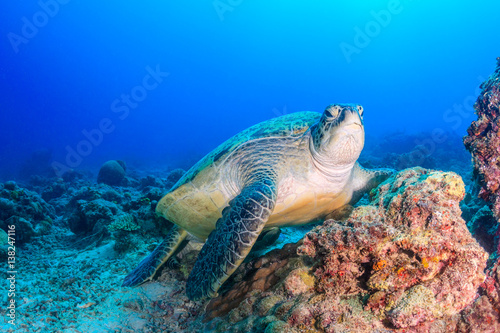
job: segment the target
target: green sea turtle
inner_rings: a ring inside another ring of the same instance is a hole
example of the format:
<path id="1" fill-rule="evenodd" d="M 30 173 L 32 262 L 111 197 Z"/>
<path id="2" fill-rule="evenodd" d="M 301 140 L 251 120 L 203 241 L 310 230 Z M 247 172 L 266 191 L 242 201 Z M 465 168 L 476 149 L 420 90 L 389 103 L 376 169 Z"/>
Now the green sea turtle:
<path id="1" fill-rule="evenodd" d="M 192 301 L 216 296 L 219 288 L 243 261 L 262 232 L 276 227 L 302 225 L 320 219 L 347 204 L 356 202 L 362 195 L 386 179 L 393 171 L 385 169 L 366 170 L 356 162 L 364 146 L 363 107 L 353 104 L 334 104 L 327 107 L 323 114 L 312 112 L 299 112 L 272 119 L 246 129 L 225 142 L 194 165 L 159 202 L 156 209 L 157 213 L 175 224 L 164 241 L 125 278 L 123 286 L 135 286 L 152 279 L 160 267 L 179 252 L 192 237 L 205 242 L 187 282 L 186 291 Z"/>

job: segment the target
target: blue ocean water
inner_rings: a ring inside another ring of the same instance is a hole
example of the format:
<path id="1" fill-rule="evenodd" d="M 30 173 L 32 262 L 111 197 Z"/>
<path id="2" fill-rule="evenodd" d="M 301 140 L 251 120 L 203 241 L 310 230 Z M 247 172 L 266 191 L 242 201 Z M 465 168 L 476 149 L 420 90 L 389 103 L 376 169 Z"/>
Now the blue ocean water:
<path id="1" fill-rule="evenodd" d="M 2 60 L 0 64 L 0 178 L 16 178 L 28 161 L 50 165 L 52 173 L 59 174 L 68 169 L 95 170 L 107 159 L 121 159 L 138 168 L 188 166 L 232 135 L 258 122 L 287 113 L 308 110 L 321 112 L 330 103 L 361 103 L 365 109 L 366 134 L 376 136 L 396 131 L 411 132 L 428 131 L 441 138 L 443 132 L 455 132 L 461 136 L 474 118 L 472 105 L 479 91 L 478 86 L 491 72 L 500 53 L 498 26 L 499 2 L 391 0 L 363 1 L 265 1 L 261 0 L 171 1 L 116 1 L 24 0 L 4 2 L 0 15 L 0 43 Z"/>

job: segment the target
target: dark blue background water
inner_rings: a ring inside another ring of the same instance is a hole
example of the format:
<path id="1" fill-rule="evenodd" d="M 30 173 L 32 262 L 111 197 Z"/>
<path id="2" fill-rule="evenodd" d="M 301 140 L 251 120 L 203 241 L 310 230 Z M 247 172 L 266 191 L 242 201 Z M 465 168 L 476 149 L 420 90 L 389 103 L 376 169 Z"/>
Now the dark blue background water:
<path id="1" fill-rule="evenodd" d="M 327 104 L 335 102 L 357 102 L 365 107 L 365 124 L 368 135 L 397 131 L 435 130 L 456 131 L 461 135 L 473 119 L 471 105 L 478 93 L 477 86 L 493 71 L 496 56 L 500 56 L 500 36 L 498 26 L 500 3 L 496 1 L 342 1 L 266 1 L 262 0 L 180 1 L 22 1 L 6 0 L 0 14 L 0 43 L 2 59 L 0 63 L 0 176 L 13 177 L 35 150 L 48 149 L 59 168 L 94 169 L 106 160 L 117 158 L 139 167 L 188 165 L 232 135 L 255 123 L 281 114 L 305 110 L 322 111 Z M 66 160 L 68 151 L 75 151 L 70 159 Z M 156 71 L 155 79 L 147 76 Z"/>

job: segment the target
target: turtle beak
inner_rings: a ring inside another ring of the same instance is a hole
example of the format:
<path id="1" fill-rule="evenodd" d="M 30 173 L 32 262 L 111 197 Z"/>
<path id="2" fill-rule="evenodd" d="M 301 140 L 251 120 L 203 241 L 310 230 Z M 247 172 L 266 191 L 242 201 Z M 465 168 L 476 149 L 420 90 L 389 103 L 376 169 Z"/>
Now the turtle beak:
<path id="1" fill-rule="evenodd" d="M 348 106 L 345 110 L 346 114 L 344 118 L 344 122 L 343 128 L 348 131 L 354 131 L 363 130 L 364 126 L 363 121 L 363 119 L 360 113 L 360 108 L 362 111 L 362 107 L 357 105 L 351 105 L 353 106 Z"/>
<path id="2" fill-rule="evenodd" d="M 364 124 L 363 119 L 363 108 L 359 105 L 349 105 L 346 109 L 346 111 L 351 113 L 351 115 L 354 115 L 355 120 L 352 120 L 353 124 L 347 124 L 348 127 L 352 127 L 354 124 L 362 128 L 363 128 Z"/>
<path id="3" fill-rule="evenodd" d="M 361 123 L 355 122 L 346 126 L 345 127 L 346 129 L 351 130 L 361 130 L 363 129 L 363 125 Z"/>

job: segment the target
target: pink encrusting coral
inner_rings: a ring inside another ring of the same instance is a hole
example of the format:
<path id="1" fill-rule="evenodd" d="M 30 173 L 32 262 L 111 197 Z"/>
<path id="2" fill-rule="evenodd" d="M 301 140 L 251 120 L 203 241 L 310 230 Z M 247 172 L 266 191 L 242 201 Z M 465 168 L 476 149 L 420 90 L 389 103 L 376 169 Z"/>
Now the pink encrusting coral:
<path id="1" fill-rule="evenodd" d="M 308 233 L 296 252 L 301 256 L 281 267 L 279 275 L 275 273 L 277 282 L 262 293 L 251 294 L 227 315 L 215 320 L 209 327 L 218 331 L 224 331 L 229 324 L 248 328 L 250 323 L 256 323 L 263 314 L 259 309 L 264 298 L 270 300 L 265 308 L 266 322 L 260 322 L 262 328 L 278 326 L 291 332 L 307 330 L 313 332 L 373 331 L 386 332 L 404 330 L 408 332 L 445 332 L 456 329 L 460 311 L 474 302 L 478 288 L 485 279 L 484 270 L 486 266 L 487 254 L 470 234 L 461 215 L 459 204 L 465 193 L 464 185 L 458 174 L 413 168 L 394 175 L 371 193 L 371 205 L 356 207 L 345 221 L 328 220 Z M 283 255 L 274 251 L 265 256 L 269 262 Z M 253 268 L 248 274 L 259 274 Z M 243 281 L 246 272 L 240 271 Z"/>
<path id="2" fill-rule="evenodd" d="M 478 119 L 472 123 L 468 130 L 468 135 L 464 139 L 465 146 L 471 153 L 473 158 L 475 179 L 481 188 L 479 194 L 481 198 L 488 202 L 498 223 L 500 219 L 500 108 L 500 58 L 497 58 L 497 66 L 494 72 L 481 86 L 482 90 L 474 106 Z M 487 277 L 479 291 L 480 297 L 468 308 L 464 311 L 458 327 L 460 332 L 500 332 L 500 260 L 498 256 L 500 252 L 500 243 L 498 239 L 500 232 L 500 225 L 498 225 L 496 235 L 496 255 L 491 256 L 497 260 L 486 272 Z"/>
<path id="3" fill-rule="evenodd" d="M 478 119 L 472 123 L 468 129 L 468 135 L 464 139 L 464 143 L 466 147 L 472 154 L 474 165 L 474 173 L 478 182 L 481 186 L 480 196 L 485 200 L 491 203 L 498 220 L 500 216 L 500 109 L 500 58 L 497 58 L 497 67 L 492 75 L 481 86 L 482 90 L 474 106 Z"/>
<path id="4" fill-rule="evenodd" d="M 460 322 L 458 323 L 457 332 L 465 333 L 474 332 L 500 332 L 500 261 L 497 261 L 489 271 L 488 269 L 486 281 L 481 285 L 480 292 L 480 297 L 469 307 L 463 311 Z"/>
<path id="5" fill-rule="evenodd" d="M 314 271 L 317 281 L 318 291 L 328 294 L 345 295 L 368 293 L 366 308 L 389 320 L 396 327 L 414 326 L 422 322 L 456 314 L 473 301 L 478 287 L 485 278 L 483 272 L 486 265 L 487 254 L 471 236 L 461 215 L 459 204 L 465 193 L 461 178 L 455 174 L 415 168 L 403 171 L 373 192 L 372 205 L 356 208 L 345 223 L 328 221 L 308 234 L 299 252 L 316 258 L 322 262 Z"/>

